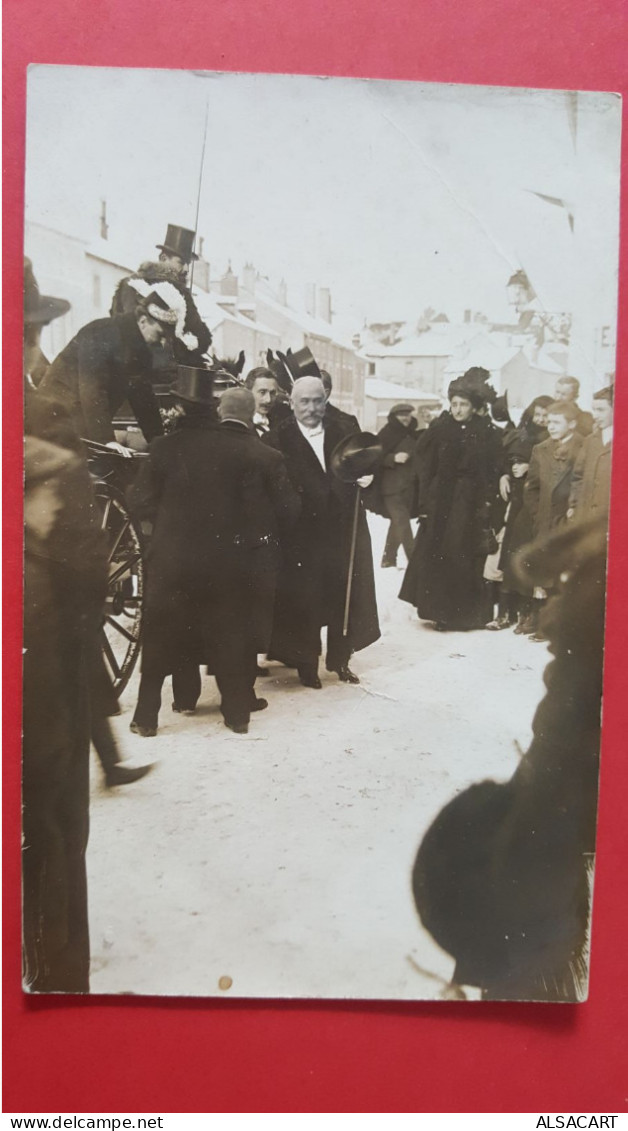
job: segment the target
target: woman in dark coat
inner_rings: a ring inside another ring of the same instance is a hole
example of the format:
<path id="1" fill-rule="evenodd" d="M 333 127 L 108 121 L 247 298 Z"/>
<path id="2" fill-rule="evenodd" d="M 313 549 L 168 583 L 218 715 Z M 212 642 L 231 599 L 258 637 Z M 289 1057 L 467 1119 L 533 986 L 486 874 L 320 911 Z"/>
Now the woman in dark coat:
<path id="1" fill-rule="evenodd" d="M 481 396 L 470 382 L 461 377 L 449 386 L 450 411 L 442 414 L 419 439 L 418 446 L 420 529 L 399 596 L 416 607 L 419 618 L 433 622 L 439 630 L 464 630 L 483 627 L 491 617 L 490 596 L 483 578 L 484 560 L 491 549 L 490 510 L 496 491 L 502 454 L 500 434 L 488 427 L 486 419 L 475 414 L 483 404 Z"/>

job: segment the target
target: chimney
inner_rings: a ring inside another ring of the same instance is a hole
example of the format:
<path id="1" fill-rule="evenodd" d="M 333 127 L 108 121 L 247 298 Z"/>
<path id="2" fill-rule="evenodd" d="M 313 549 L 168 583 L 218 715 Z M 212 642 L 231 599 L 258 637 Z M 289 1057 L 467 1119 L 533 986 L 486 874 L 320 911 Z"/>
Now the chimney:
<path id="1" fill-rule="evenodd" d="M 357 331 L 352 338 L 352 345 L 355 351 L 360 350 L 362 343 L 361 334 Z"/>
<path id="2" fill-rule="evenodd" d="M 288 305 L 287 290 L 287 285 L 286 280 L 282 278 L 278 286 L 278 300 L 281 305 L 286 306 Z"/>
<path id="3" fill-rule="evenodd" d="M 220 281 L 220 293 L 225 296 L 232 296 L 237 297 L 239 289 L 237 276 L 232 271 L 231 261 L 229 261 L 227 271 Z"/>
<path id="4" fill-rule="evenodd" d="M 472 314 L 471 309 L 465 309 L 464 314 L 464 323 L 470 323 L 471 321 L 471 316 Z"/>
<path id="5" fill-rule="evenodd" d="M 306 284 L 305 293 L 305 305 L 306 311 L 310 316 L 315 317 L 316 313 L 316 284 L 311 283 Z"/>
<path id="6" fill-rule="evenodd" d="M 199 289 L 209 293 L 210 287 L 210 265 L 203 255 L 204 238 L 199 236 L 197 248 L 198 259 L 192 264 L 192 276 L 194 285 Z"/>
<path id="7" fill-rule="evenodd" d="M 256 285 L 256 270 L 252 263 L 247 262 L 244 267 L 242 273 L 242 284 L 245 290 L 253 296 L 255 295 Z"/>
<path id="8" fill-rule="evenodd" d="M 327 287 L 320 287 L 318 293 L 318 314 L 320 318 L 329 323 L 331 323 L 332 318 L 330 289 Z"/>
<path id="9" fill-rule="evenodd" d="M 105 199 L 101 199 L 100 226 L 100 238 L 107 241 L 108 235 L 108 230 L 109 226 L 107 222 L 107 205 Z"/>

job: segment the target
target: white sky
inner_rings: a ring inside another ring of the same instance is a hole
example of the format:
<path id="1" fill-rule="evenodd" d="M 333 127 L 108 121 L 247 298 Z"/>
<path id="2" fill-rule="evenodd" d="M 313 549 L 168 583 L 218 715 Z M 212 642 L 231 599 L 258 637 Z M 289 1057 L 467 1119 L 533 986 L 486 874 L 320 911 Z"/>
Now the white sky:
<path id="1" fill-rule="evenodd" d="M 511 317 L 504 286 L 511 272 L 522 264 L 550 309 L 570 309 L 579 303 L 596 303 L 602 321 L 615 321 L 617 263 L 620 99 L 605 94 L 579 96 L 577 147 L 574 143 L 564 93 L 347 79 L 227 74 L 202 77 L 188 72 L 37 66 L 29 68 L 26 217 L 82 238 L 97 237 L 100 200 L 106 197 L 112 247 L 127 249 L 132 264 L 151 256 L 169 221 L 194 228 L 206 102 L 210 109 L 199 226 L 214 275 L 231 259 L 236 272 L 248 259 L 275 283 L 283 276 L 297 305 L 308 280 L 331 287 L 333 303 L 343 322 L 416 318 L 428 304 L 457 318 L 467 306 L 500 320 Z M 571 235 L 565 210 L 540 201 L 528 189 L 567 199 L 577 212 L 576 237 Z"/>

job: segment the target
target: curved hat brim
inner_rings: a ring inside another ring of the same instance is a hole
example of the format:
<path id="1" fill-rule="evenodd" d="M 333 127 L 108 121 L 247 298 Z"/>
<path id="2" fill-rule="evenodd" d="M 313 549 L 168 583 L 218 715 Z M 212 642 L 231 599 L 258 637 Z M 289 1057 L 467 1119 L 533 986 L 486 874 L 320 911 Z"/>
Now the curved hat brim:
<path id="1" fill-rule="evenodd" d="M 374 473 L 379 466 L 383 457 L 383 448 L 376 435 L 366 432 L 360 432 L 351 434 L 341 440 L 334 450 L 331 456 L 331 468 L 334 475 L 343 482 L 354 483 L 363 476 Z"/>
<path id="2" fill-rule="evenodd" d="M 24 324 L 39 325 L 46 325 L 58 317 L 62 316 L 70 310 L 71 304 L 67 300 L 46 295 L 38 295 L 36 304 L 30 309 L 25 307 L 24 312 Z"/>

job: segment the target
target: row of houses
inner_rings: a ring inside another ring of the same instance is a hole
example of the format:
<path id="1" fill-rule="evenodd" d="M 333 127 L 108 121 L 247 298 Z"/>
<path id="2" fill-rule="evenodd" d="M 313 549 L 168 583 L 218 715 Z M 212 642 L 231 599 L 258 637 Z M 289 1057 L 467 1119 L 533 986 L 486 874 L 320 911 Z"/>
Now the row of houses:
<path id="1" fill-rule="evenodd" d="M 266 363 L 267 351 L 310 348 L 320 367 L 332 373 L 335 404 L 356 415 L 365 429 L 376 431 L 384 424 L 389 410 L 398 400 L 407 400 L 416 408 L 437 409 L 444 401 L 449 381 L 475 364 L 488 369 L 498 394 L 506 390 L 515 416 L 538 394 L 552 394 L 557 378 L 568 371 L 568 349 L 560 335 L 538 335 L 534 323 L 525 314 L 511 325 L 490 324 L 486 316 L 466 310 L 462 323 L 451 323 L 446 314 L 426 311 L 414 325 L 402 323 L 372 323 L 357 334 L 346 336 L 334 322 L 330 289 L 310 284 L 299 302 L 293 300 L 283 279 L 276 287 L 251 263 L 246 263 L 237 275 L 230 263 L 220 273 L 213 273 L 199 243 L 200 258 L 194 265 L 193 292 L 200 314 L 212 332 L 214 356 L 227 359 L 245 351 L 246 370 Z M 84 323 L 108 314 L 112 296 L 120 280 L 139 266 L 109 238 L 100 237 L 89 242 L 31 221 L 26 225 L 25 250 L 33 261 L 42 290 L 69 298 L 70 312 L 47 327 L 43 340 L 44 352 L 53 359 Z"/>
<path id="2" fill-rule="evenodd" d="M 217 358 L 237 357 L 243 349 L 246 359 L 245 371 L 266 363 L 267 351 L 310 348 L 320 366 L 332 375 L 335 403 L 346 411 L 363 416 L 365 391 L 364 384 L 369 362 L 356 349 L 355 343 L 343 336 L 333 324 L 330 289 L 312 284 L 308 287 L 302 304 L 289 301 L 287 285 L 282 281 L 276 289 L 248 262 L 237 276 L 229 263 L 226 270 L 214 277 L 202 254 L 195 264 L 192 290 L 200 314 L 213 334 L 212 351 Z M 27 222 L 25 232 L 25 253 L 31 258 L 42 291 L 66 297 L 71 303 L 70 312 L 47 327 L 42 338 L 42 349 L 52 360 L 82 326 L 95 319 L 107 316 L 114 292 L 120 280 L 137 269 L 138 263 L 129 261 L 129 255 L 108 238 L 100 237 L 89 242 L 34 222 Z M 148 248 L 145 258 L 150 259 L 156 253 Z"/>

